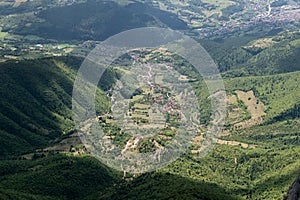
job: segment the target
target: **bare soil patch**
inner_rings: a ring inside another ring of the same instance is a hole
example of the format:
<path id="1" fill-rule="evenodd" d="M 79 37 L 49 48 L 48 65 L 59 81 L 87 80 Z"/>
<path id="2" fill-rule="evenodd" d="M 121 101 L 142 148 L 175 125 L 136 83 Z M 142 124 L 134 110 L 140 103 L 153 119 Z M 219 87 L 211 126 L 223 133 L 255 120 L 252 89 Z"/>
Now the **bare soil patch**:
<path id="1" fill-rule="evenodd" d="M 267 115 L 266 114 L 265 112 L 266 108 L 264 104 L 257 98 L 255 96 L 253 91 L 243 92 L 245 91 L 236 91 L 236 92 L 238 99 L 242 100 L 245 105 L 247 106 L 247 110 L 249 111 L 251 115 L 251 119 L 246 121 L 235 124 L 235 128 L 241 129 L 244 128 L 250 127 L 256 125 L 257 125 L 263 122 L 263 116 Z"/>

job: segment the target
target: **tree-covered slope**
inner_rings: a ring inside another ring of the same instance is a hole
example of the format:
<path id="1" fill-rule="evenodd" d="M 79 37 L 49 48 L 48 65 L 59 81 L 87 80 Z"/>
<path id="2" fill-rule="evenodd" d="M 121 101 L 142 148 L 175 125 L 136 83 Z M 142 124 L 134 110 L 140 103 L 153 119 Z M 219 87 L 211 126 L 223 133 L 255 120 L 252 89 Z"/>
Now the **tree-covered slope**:
<path id="1" fill-rule="evenodd" d="M 72 99 L 73 82 L 75 79 L 77 70 L 81 63 L 82 59 L 74 58 L 49 58 L 16 62 L 14 61 L 1 63 L 0 68 L 1 79 L 0 80 L 0 89 L 1 93 L 0 100 L 0 157 L 2 158 L 7 156 L 18 155 L 31 152 L 35 149 L 45 147 L 52 143 L 63 134 L 67 134 L 73 130 L 72 111 Z M 103 95 L 99 97 L 99 110 L 105 109 L 106 101 Z"/>
<path id="2" fill-rule="evenodd" d="M 208 199 L 214 200 L 221 199 L 240 199 L 236 196 L 231 194 L 227 191 L 222 188 L 217 184 L 206 183 L 177 175 L 168 173 L 150 173 L 140 176 L 132 181 L 124 184 L 113 193 L 110 199 L 133 199 L 131 200 L 138 199 L 144 200 L 151 199 L 178 199 L 176 200 L 185 199 L 197 199 L 201 200 Z M 86 198 L 89 199 L 96 199 L 97 194 Z"/>
<path id="3" fill-rule="evenodd" d="M 0 141 L 2 161 L 0 163 L 2 173 L 0 179 L 1 191 L 1 198 L 28 199 L 73 199 L 79 197 L 78 199 L 145 199 L 149 198 L 170 199 L 181 199 L 185 197 L 191 199 L 270 199 L 283 198 L 299 170 L 299 107 L 299 71 L 272 75 L 225 78 L 224 83 L 229 96 L 237 90 L 246 91 L 252 90 L 257 98 L 261 100 L 267 108 L 263 123 L 242 129 L 235 129 L 228 126 L 229 135 L 222 136 L 221 140 L 238 142 L 253 146 L 243 147 L 243 145 L 216 144 L 215 148 L 204 158 L 200 158 L 196 155 L 188 152 L 169 166 L 152 173 L 145 174 L 126 181 L 122 180 L 122 176 L 103 167 L 96 159 L 89 156 L 75 156 L 70 154 L 56 155 L 47 154 L 45 158 L 30 160 L 4 160 L 10 157 L 21 159 L 19 155 L 33 152 L 37 149 L 51 145 L 60 139 L 62 135 L 72 132 L 71 101 L 73 82 L 82 59 L 71 57 L 17 61 L 12 61 L 1 63 L 0 68 L 1 79 L 0 116 L 1 128 Z M 116 75 L 112 70 L 99 85 L 103 89 L 108 90 L 108 84 L 114 81 Z M 101 94 L 97 102 L 102 102 L 98 105 L 99 112 L 108 108 L 108 101 Z M 203 85 L 197 81 L 192 81 L 197 95 L 203 94 Z M 254 59 L 255 55 L 251 55 L 249 60 Z M 251 42 L 246 40 L 242 46 Z M 179 69 L 187 71 L 189 67 Z"/>
<path id="4" fill-rule="evenodd" d="M 136 28 L 151 26 L 167 27 L 179 30 L 185 30 L 188 28 L 186 23 L 180 19 L 174 14 L 164 11 L 158 9 L 143 3 L 134 2 L 127 5 L 121 5 L 114 1 L 110 1 L 88 0 L 90 1 L 75 3 L 71 5 L 46 7 L 50 4 L 46 2 L 36 9 L 35 2 L 28 2 L 21 5 L 25 11 L 24 13 L 17 10 L 21 8 L 12 8 L 5 11 L 17 15 L 19 19 L 23 16 L 24 20 L 14 20 L 8 22 L 4 22 L 3 30 L 20 35 L 33 35 L 42 37 L 46 39 L 53 39 L 61 41 L 88 40 L 103 40 L 120 32 Z M 11 26 L 13 22 L 16 26 Z"/>
<path id="5" fill-rule="evenodd" d="M 48 157 L 35 160 L 18 160 L 0 161 L 0 195 L 1 199 L 81 199 L 92 194 L 96 191 L 98 191 L 100 195 L 106 193 L 116 186 L 114 184 L 120 184 L 122 181 L 120 174 L 107 168 L 95 159 L 87 156 L 83 157 L 77 157 L 61 155 L 48 156 Z"/>
<path id="6" fill-rule="evenodd" d="M 284 199 L 285 200 L 290 200 L 299 199 L 300 197 L 300 185 L 299 174 L 298 177 L 296 179 L 290 187 L 288 192 Z"/>
<path id="7" fill-rule="evenodd" d="M 300 45 L 299 34 L 297 38 L 277 43 L 267 48 L 249 60 L 245 65 L 249 70 L 251 74 L 255 74 L 257 75 L 267 73 L 271 74 L 291 72 L 300 70 L 300 61 L 299 57 L 300 51 Z"/>
<path id="8" fill-rule="evenodd" d="M 226 87 L 230 93 L 236 90 L 241 90 L 246 91 L 253 90 L 256 95 L 264 102 L 267 107 L 267 114 L 265 117 L 267 123 L 271 123 L 289 119 L 294 119 L 299 118 L 300 89 L 299 85 L 297 83 L 299 82 L 300 72 L 298 71 L 295 72 L 264 76 L 252 76 L 239 78 L 225 79 Z"/>
<path id="9" fill-rule="evenodd" d="M 72 89 L 72 77 L 67 77 L 55 64 L 53 60 L 49 59 L 37 60 L 28 62 L 24 61 L 18 63 L 12 62 L 1 64 L 0 70 L 1 76 L 1 98 L 0 102 L 1 116 L 1 156 L 18 154 L 32 151 L 36 148 L 40 148 L 46 145 L 48 141 L 60 136 L 63 131 L 67 131 L 72 123 L 70 119 L 71 115 L 70 106 L 70 101 L 65 100 L 70 97 Z"/>
<path id="10" fill-rule="evenodd" d="M 299 56 L 300 50 L 300 44 L 299 40 L 300 36 L 299 31 L 294 32 L 282 31 L 271 35 L 264 34 L 258 31 L 256 34 L 232 36 L 228 38 L 221 38 L 213 40 L 202 40 L 200 42 L 207 50 L 218 65 L 221 72 L 223 72 L 225 77 L 236 77 L 253 75 L 257 76 L 291 72 L 300 70 L 300 60 Z"/>

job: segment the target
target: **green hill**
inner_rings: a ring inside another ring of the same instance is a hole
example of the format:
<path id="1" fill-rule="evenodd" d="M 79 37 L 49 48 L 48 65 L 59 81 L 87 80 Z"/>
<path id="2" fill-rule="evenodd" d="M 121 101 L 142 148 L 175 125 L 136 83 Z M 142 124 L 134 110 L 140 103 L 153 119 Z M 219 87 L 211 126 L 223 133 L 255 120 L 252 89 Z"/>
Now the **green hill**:
<path id="1" fill-rule="evenodd" d="M 266 121 L 270 122 L 274 122 L 282 120 L 292 119 L 299 118 L 299 113 L 300 93 L 300 89 L 297 83 L 299 82 L 300 72 L 299 71 L 295 72 L 275 75 L 261 76 L 253 76 L 238 78 L 226 79 L 226 88 L 232 92 L 236 90 L 241 90 L 246 91 L 253 90 L 256 95 L 266 104 L 267 108 L 267 112 Z"/>
<path id="2" fill-rule="evenodd" d="M 236 90 L 246 91 L 253 91 L 256 97 L 264 103 L 267 109 L 262 123 L 240 129 L 226 127 L 229 134 L 220 137 L 223 141 L 232 141 L 249 145 L 216 144 L 215 148 L 203 159 L 188 151 L 180 158 L 170 165 L 158 171 L 123 180 L 119 172 L 107 169 L 94 158 L 86 154 L 77 156 L 67 152 L 56 155 L 56 151 L 48 154 L 36 154 L 32 160 L 24 160 L 20 155 L 28 153 L 34 153 L 36 149 L 44 148 L 58 143 L 64 138 L 74 132 L 71 114 L 71 98 L 73 82 L 82 59 L 71 57 L 58 57 L 32 60 L 10 61 L 0 64 L 1 84 L 0 111 L 0 144 L 1 150 L 0 173 L 1 198 L 30 199 L 143 199 L 151 198 L 168 199 L 181 199 L 185 197 L 191 199 L 274 199 L 283 197 L 299 171 L 299 146 L 300 142 L 299 127 L 299 83 L 300 72 L 295 69 L 289 73 L 231 78 L 225 78 L 225 84 L 228 94 L 234 94 Z M 103 93 L 119 74 L 112 70 L 106 72 L 105 79 L 99 82 L 100 94 L 97 98 L 97 112 L 103 112 L 107 110 L 109 104 Z M 201 99 L 206 99 L 205 87 L 199 81 L 192 81 L 198 95 L 202 94 Z M 178 60 L 178 70 L 188 74 L 189 67 L 184 67 L 185 63 Z M 253 39 L 239 43 L 240 47 L 249 46 Z M 254 59 L 256 55 L 252 55 L 248 60 Z M 294 45 L 293 39 L 287 42 Z"/>
<path id="3" fill-rule="evenodd" d="M 1 93 L 0 102 L 0 128 L 1 132 L 0 139 L 0 158 L 8 156 L 18 155 L 31 152 L 36 149 L 48 146 L 53 143 L 60 137 L 73 131 L 73 126 L 71 104 L 71 98 L 73 87 L 73 82 L 75 79 L 77 70 L 82 60 L 77 58 L 47 58 L 43 59 L 16 62 L 13 61 L 0 64 L 0 75 L 1 73 L 0 88 Z M 106 102 L 104 97 L 99 96 L 99 105 L 98 110 L 105 110 Z"/>
<path id="4" fill-rule="evenodd" d="M 299 32 L 288 32 L 283 31 L 275 34 L 276 35 L 265 36 L 266 33 L 262 31 L 251 35 L 237 36 L 226 38 L 211 40 L 201 40 L 200 42 L 207 50 L 218 65 L 221 72 L 223 72 L 225 77 L 232 77 L 249 76 L 253 75 L 257 76 L 291 72 L 300 70 L 300 60 L 299 58 L 300 44 L 299 40 L 300 36 Z"/>
<path id="5" fill-rule="evenodd" d="M 109 192 L 116 184 L 120 184 L 122 180 L 119 173 L 117 173 L 107 168 L 91 157 L 78 157 L 59 155 L 55 155 L 35 160 L 20 160 L 0 161 L 0 167 L 1 171 L 0 182 L 1 187 L 0 192 L 0 197 L 3 199 L 7 199 L 11 198 L 16 199 L 82 199 L 87 196 L 94 193 L 95 191 L 99 192 L 99 195 Z"/>
<path id="6" fill-rule="evenodd" d="M 199 157 L 196 151 L 201 144 L 195 137 L 190 148 L 179 158 L 164 168 L 149 173 L 132 175 L 110 169 L 92 156 L 76 136 L 72 116 L 72 93 L 75 77 L 83 59 L 71 56 L 42 58 L 26 60 L 26 58 L 69 54 L 71 50 L 88 52 L 84 47 L 92 48 L 97 42 L 122 31 L 138 27 L 151 26 L 167 27 L 188 32 L 193 35 L 195 30 L 187 30 L 210 27 L 222 28 L 220 22 L 226 19 L 249 20 L 258 13 L 248 11 L 248 6 L 253 6 L 255 1 L 215 1 L 203 0 L 123 1 L 82 0 L 78 1 L 60 0 L 43 0 L 27 1 L 12 7 L 15 2 L 11 0 L 0 2 L 1 45 L 0 82 L 0 199 L 172 199 L 283 199 L 300 170 L 300 76 L 300 32 L 295 30 L 296 23 L 291 25 L 291 31 L 287 31 L 285 26 L 278 28 L 271 27 L 260 24 L 248 30 L 236 31 L 223 35 L 199 41 L 207 50 L 218 65 L 223 76 L 228 98 L 228 120 L 221 135 L 216 141 L 214 148 L 204 157 Z M 151 50 L 142 53 L 140 58 L 146 62 L 166 62 L 183 75 L 182 79 L 189 82 L 193 87 L 200 103 L 200 116 L 203 127 L 209 123 L 211 106 L 207 87 L 195 70 L 178 56 L 161 56 L 160 50 L 151 55 Z M 117 67 L 108 69 L 99 83 L 95 102 L 97 114 L 107 113 L 110 109 L 110 103 L 106 93 L 122 74 L 128 73 L 127 69 L 119 68 L 118 64 L 130 65 L 132 60 L 126 55 L 114 63 Z M 101 119 L 109 135 L 119 147 L 128 142 L 128 135 L 117 137 L 124 133 L 115 125 L 113 117 L 109 116 Z M 290 196 L 298 194 L 298 177 L 289 191 Z M 126 94 L 130 97 L 144 100 L 143 91 L 140 87 L 135 92 L 136 96 Z M 253 113 L 259 109 L 259 104 L 264 107 L 258 121 L 253 120 Z M 150 114 L 132 104 L 133 109 L 143 117 Z M 273 7 L 281 6 L 287 1 L 271 1 Z M 251 93 L 252 97 L 240 98 L 238 92 L 245 94 Z M 167 130 L 163 136 L 175 135 L 175 132 Z M 163 99 L 170 94 L 164 89 Z M 60 145 L 64 146 L 64 150 L 55 149 Z M 152 148 L 150 141 L 144 148 Z M 250 110 L 249 102 L 254 102 Z M 246 126 L 234 126 L 241 123 Z M 135 55 L 141 53 L 135 50 Z"/>
<path id="7" fill-rule="evenodd" d="M 34 157 L 34 160 L 6 160 L 10 157 L 31 152 L 38 148 L 50 146 L 60 141 L 64 134 L 72 133 L 71 107 L 71 98 L 72 84 L 81 59 L 69 57 L 70 58 L 50 58 L 44 59 L 2 63 L 0 68 L 2 77 L 1 82 L 1 114 L 1 172 L 0 183 L 5 190 L 1 195 L 29 199 L 42 197 L 46 199 L 57 198 L 65 199 L 74 198 L 78 194 L 80 198 L 95 199 L 100 196 L 104 199 L 118 198 L 137 199 L 144 199 L 148 197 L 159 198 L 180 198 L 184 196 L 193 199 L 234 199 L 250 197 L 259 199 L 283 197 L 298 171 L 299 134 L 298 132 L 299 124 L 297 116 L 287 114 L 299 104 L 299 89 L 297 85 L 299 72 L 265 76 L 242 77 L 225 80 L 225 85 L 229 93 L 239 90 L 246 91 L 253 90 L 256 96 L 264 102 L 268 109 L 264 124 L 240 130 L 231 130 L 231 135 L 221 138 L 225 140 L 234 141 L 257 145 L 255 149 L 219 144 L 204 158 L 199 159 L 196 155 L 188 153 L 170 165 L 154 173 L 146 174 L 123 183 L 121 175 L 115 177 L 116 182 L 112 183 L 101 182 L 103 176 L 105 181 L 111 177 L 107 175 L 102 175 L 106 171 L 94 158 L 82 156 L 77 157 L 72 155 L 48 155 L 44 158 Z M 108 105 L 102 104 L 99 110 L 107 108 Z M 96 178 L 91 175 L 96 174 Z"/>
<path id="8" fill-rule="evenodd" d="M 160 10 L 149 5 L 136 2 L 126 5 L 121 5 L 113 1 L 88 0 L 90 1 L 74 3 L 70 5 L 46 7 L 53 4 L 45 2 L 38 6 L 36 2 L 31 1 L 23 4 L 17 8 L 12 8 L 3 12 L 3 16 L 7 12 L 14 15 L 19 16 L 9 21 L 3 20 L 3 31 L 25 36 L 30 35 L 38 36 L 49 39 L 53 39 L 61 41 L 88 40 L 103 40 L 111 36 L 126 30 L 143 27 L 152 26 L 167 27 L 178 30 L 185 30 L 188 28 L 186 23 L 180 19 L 174 14 Z M 23 8 L 23 12 L 19 11 Z M 21 18 L 24 20 L 17 20 Z"/>
<path id="9" fill-rule="evenodd" d="M 194 180 L 176 175 L 168 173 L 148 173 L 137 178 L 125 184 L 116 191 L 109 199 L 144 199 L 142 200 L 151 199 L 201 199 L 199 200 L 210 199 L 214 200 L 221 199 L 239 199 L 234 195 L 230 195 L 230 193 L 222 188 L 216 184 L 212 184 Z M 96 195 L 90 196 L 86 199 L 96 199 L 98 192 Z"/>
<path id="10" fill-rule="evenodd" d="M 1 106 L 1 156 L 13 155 L 22 153 L 31 152 L 35 149 L 46 146 L 51 139 L 53 140 L 61 135 L 63 131 L 70 129 L 72 123 L 70 119 L 71 113 L 70 102 L 65 99 L 69 98 L 72 90 L 72 83 L 71 78 L 62 73 L 62 70 L 55 66 L 54 61 L 50 59 L 44 59 L 46 60 L 24 61 L 17 63 L 13 62 L 1 64 L 0 68 L 1 72 L 1 98 L 0 102 Z"/>

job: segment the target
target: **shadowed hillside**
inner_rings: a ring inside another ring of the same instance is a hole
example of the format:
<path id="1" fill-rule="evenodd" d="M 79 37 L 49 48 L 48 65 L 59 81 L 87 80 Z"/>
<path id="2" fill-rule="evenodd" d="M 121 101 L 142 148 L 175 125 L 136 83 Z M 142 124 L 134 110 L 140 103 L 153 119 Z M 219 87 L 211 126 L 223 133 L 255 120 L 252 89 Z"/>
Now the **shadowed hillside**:
<path id="1" fill-rule="evenodd" d="M 297 178 L 294 182 L 290 187 L 286 197 L 285 196 L 284 200 L 298 200 L 300 197 L 300 179 L 299 174 Z"/>
<path id="2" fill-rule="evenodd" d="M 73 132 L 72 109 L 71 111 L 72 103 L 71 98 L 73 87 L 73 82 L 75 79 L 77 70 L 80 65 L 82 60 L 78 58 L 46 58 L 42 59 L 16 62 L 12 61 L 11 62 L 1 63 L 0 68 L 1 79 L 0 80 L 0 89 L 1 93 L 0 102 L 0 157 L 2 158 L 7 156 L 18 155 L 31 152 L 36 149 L 48 146 L 63 135 Z M 97 105 L 99 111 L 106 109 L 106 99 L 100 95 L 97 97 L 101 104 Z"/>
<path id="3" fill-rule="evenodd" d="M 34 160 L 22 160 L 0 161 L 0 187 L 0 198 L 3 199 L 66 199 L 81 199 L 97 191 L 100 193 L 109 193 L 110 189 L 114 187 L 114 184 L 120 184 L 122 181 L 120 174 L 107 168 L 95 159 L 91 157 L 76 157 L 61 155 L 54 155 L 46 158 L 42 158 Z"/>
<path id="4" fill-rule="evenodd" d="M 126 30 L 142 27 L 152 26 L 169 27 L 173 29 L 187 29 L 187 25 L 175 15 L 152 7 L 146 4 L 138 3 L 134 3 L 124 6 L 122 6 L 112 1 L 97 1 L 93 0 L 85 3 L 81 3 L 63 7 L 56 7 L 44 10 L 36 14 L 36 17 L 44 20 L 44 22 L 35 22 L 29 27 L 20 27 L 15 29 L 13 33 L 25 35 L 37 35 L 45 38 L 68 41 L 73 40 L 103 40 L 111 36 Z"/>

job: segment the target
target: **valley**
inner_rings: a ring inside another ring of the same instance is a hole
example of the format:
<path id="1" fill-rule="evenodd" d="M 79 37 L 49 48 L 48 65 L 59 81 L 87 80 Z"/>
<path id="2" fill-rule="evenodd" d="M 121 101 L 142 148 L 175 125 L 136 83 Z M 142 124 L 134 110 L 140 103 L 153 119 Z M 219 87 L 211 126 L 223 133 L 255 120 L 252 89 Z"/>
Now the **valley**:
<path id="1" fill-rule="evenodd" d="M 176 176 L 190 178 L 198 183 L 194 185 L 198 191 L 203 191 L 202 195 L 215 194 L 211 192 L 205 193 L 202 189 L 206 187 L 200 182 L 215 184 L 222 187 L 227 191 L 220 189 L 219 197 L 210 197 L 216 199 L 220 199 L 229 194 L 242 198 L 250 196 L 260 199 L 272 196 L 284 196 L 297 171 L 299 135 L 297 131 L 300 125 L 298 118 L 285 118 L 271 122 L 286 112 L 277 110 L 277 103 L 287 112 L 297 101 L 297 95 L 292 98 L 284 95 L 283 91 L 293 94 L 299 94 L 293 84 L 289 84 L 289 80 L 293 83 L 295 78 L 300 77 L 298 72 L 292 73 L 267 76 L 236 78 L 225 80 L 226 88 L 230 91 L 246 95 L 240 98 L 247 102 L 239 105 L 233 102 L 235 106 L 239 106 L 237 115 L 245 115 L 244 121 L 250 120 L 247 114 L 248 107 L 246 105 L 250 96 L 255 102 L 261 99 L 268 108 L 263 115 L 263 125 L 255 125 L 244 127 L 238 129 L 229 127 L 229 134 L 225 134 L 217 141 L 214 149 L 205 157 L 200 159 L 192 150 L 183 157 L 177 160 L 169 166 L 162 169 L 152 175 L 144 174 L 129 182 L 121 183 L 125 185 L 129 184 L 133 191 L 138 190 L 138 187 L 154 184 L 154 177 L 159 176 L 159 180 L 169 184 L 176 180 L 178 184 L 189 184 L 182 178 L 169 177 Z M 55 159 L 63 159 L 69 158 L 76 163 L 88 159 L 94 160 L 84 148 L 75 135 L 70 132 L 61 139 L 56 139 L 45 145 L 43 151 L 37 150 L 34 154 L 30 154 L 31 158 L 26 154 L 25 158 L 31 160 L 23 161 L 26 165 L 34 165 L 35 169 L 17 173 L 13 176 L 4 174 L 0 183 L 12 193 L 18 196 L 25 195 L 15 191 L 19 191 L 24 180 L 20 175 L 33 176 L 37 173 L 40 178 L 45 177 L 42 173 L 46 168 L 33 163 L 44 163 L 49 159 L 54 159 L 52 162 L 56 163 Z M 76 63 L 71 59 L 57 57 L 53 63 L 57 63 L 55 70 L 60 70 L 69 77 L 73 76 Z M 41 187 L 34 190 L 34 195 L 54 195 L 50 193 L 44 193 Z M 120 190 L 124 192 L 125 188 L 116 190 L 112 189 L 107 193 L 101 195 L 117 195 Z M 16 164 L 20 161 L 8 161 L 2 160 L 2 171 L 5 171 L 8 162 Z M 272 93 L 263 92 L 268 88 L 264 81 L 268 82 L 273 88 Z M 280 187 L 270 193 L 268 188 L 280 183 Z M 279 98 L 286 102 L 289 98 L 290 104 L 282 104 L 274 100 Z M 282 82 L 277 81 L 281 79 L 285 81 L 286 85 L 284 91 L 281 86 Z M 58 112 L 56 116 L 60 115 L 62 109 L 55 111 L 55 107 L 48 107 L 53 111 Z M 134 185 L 137 180 L 143 180 L 143 185 Z M 136 198 L 134 193 L 130 193 L 126 198 Z M 61 171 L 61 165 L 54 166 L 56 171 Z M 255 94 L 246 86 L 255 87 Z M 30 84 L 26 83 L 28 90 L 32 90 Z M 97 193 L 90 193 L 91 197 L 101 194 Z M 67 125 L 68 121 L 61 118 L 62 122 Z M 22 113 L 26 112 L 25 108 L 20 107 Z M 236 193 L 229 190 L 236 187 Z M 3 130 L 10 130 L 15 125 L 11 124 L 9 129 Z M 50 62 L 41 60 L 40 64 Z M 143 192 L 140 197 L 144 195 L 151 195 Z M 40 183 L 29 183 L 33 186 Z M 21 152 L 17 157 L 23 157 Z M 18 64 L 14 64 L 19 71 Z M 277 94 L 273 101 L 273 94 Z M 18 142 L 14 138 L 11 142 Z M 45 185 L 49 181 L 44 179 Z M 49 99 L 53 96 L 44 96 Z M 47 109 L 40 106 L 41 110 Z M 122 180 L 121 174 L 118 180 Z M 65 193 L 66 197 L 72 197 Z M 50 99 L 49 102 L 56 102 Z M 174 185 L 173 190 L 178 186 Z M 248 106 L 253 106 L 250 102 Z M 22 145 L 22 149 L 27 146 Z M 28 152 L 33 151 L 28 148 Z M 50 124 L 55 123 L 56 119 Z M 87 166 L 86 170 L 91 169 Z M 15 176 L 19 177 L 16 181 Z M 46 135 L 45 139 L 50 137 Z M 58 174 L 54 176 L 61 177 Z M 13 184 L 9 182 L 14 180 Z M 9 96 L 8 92 L 5 97 Z"/>
<path id="2" fill-rule="evenodd" d="M 300 58 L 299 1 L 271 0 L 246 1 L 240 0 L 228 1 L 203 0 L 199 1 L 174 0 L 152 1 L 145 0 L 137 1 L 101 1 L 47 0 L 25 1 L 0 1 L 0 195 L 0 199 L 230 199 L 282 199 L 297 189 L 300 158 Z M 208 52 L 218 66 L 226 89 L 227 116 L 223 129 L 211 142 L 212 148 L 202 155 L 207 139 L 211 138 L 207 131 L 211 123 L 212 108 L 211 99 L 214 94 L 210 95 L 206 83 L 189 62 L 163 49 L 146 49 L 132 51 L 121 57 L 108 67 L 97 86 L 95 98 L 95 118 L 88 119 L 81 129 L 75 129 L 72 97 L 74 82 L 79 68 L 87 55 L 103 40 L 119 32 L 145 26 L 167 27 L 183 32 L 197 40 Z M 170 146 L 177 150 L 183 149 L 181 145 L 187 148 L 178 158 L 160 168 L 143 173 L 125 167 L 155 161 L 160 162 L 164 158 L 163 151 Z M 114 153 L 102 160 L 91 151 L 91 147 L 81 141 L 83 133 L 96 144 L 92 148 L 99 148 L 101 153 Z M 121 160 L 128 157 L 119 170 L 104 162 L 112 157 Z M 188 85 L 197 97 L 195 102 L 182 97 L 193 97 L 193 93 L 186 89 L 173 95 L 172 90 Z M 192 134 L 187 137 L 179 130 L 193 124 Z M 94 124 L 99 125 L 103 131 L 89 136 Z M 142 153 L 146 156 L 137 163 L 133 156 Z M 190 102 L 199 108 L 199 112 L 187 109 Z M 177 138 L 189 140 L 188 144 L 181 144 Z M 119 85 L 125 80 L 130 80 L 129 84 Z M 292 184 L 295 188 L 289 189 Z"/>

